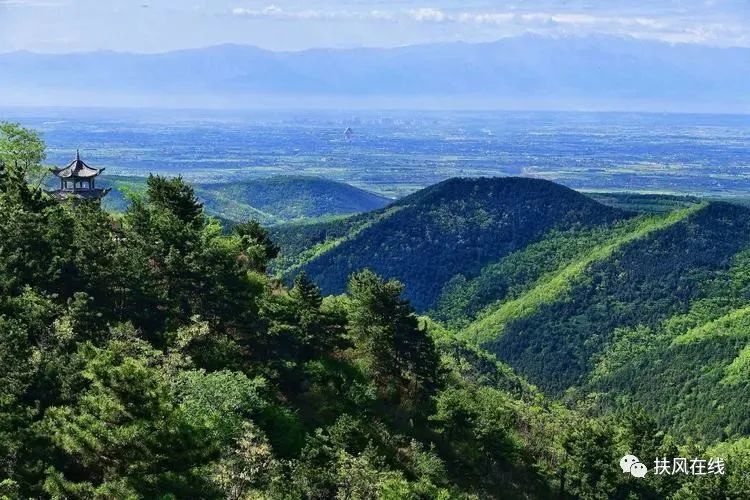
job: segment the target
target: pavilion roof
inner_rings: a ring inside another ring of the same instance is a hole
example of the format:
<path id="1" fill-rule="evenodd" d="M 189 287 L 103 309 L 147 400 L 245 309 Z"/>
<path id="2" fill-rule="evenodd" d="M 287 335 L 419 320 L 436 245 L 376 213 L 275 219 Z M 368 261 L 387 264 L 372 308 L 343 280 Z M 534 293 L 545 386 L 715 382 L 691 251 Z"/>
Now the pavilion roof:
<path id="1" fill-rule="evenodd" d="M 79 150 L 76 153 L 76 158 L 64 168 L 55 168 L 51 169 L 51 172 L 58 177 L 63 178 L 92 178 L 98 176 L 101 172 L 105 170 L 104 168 L 98 169 L 90 167 L 82 160 L 81 161 Z"/>

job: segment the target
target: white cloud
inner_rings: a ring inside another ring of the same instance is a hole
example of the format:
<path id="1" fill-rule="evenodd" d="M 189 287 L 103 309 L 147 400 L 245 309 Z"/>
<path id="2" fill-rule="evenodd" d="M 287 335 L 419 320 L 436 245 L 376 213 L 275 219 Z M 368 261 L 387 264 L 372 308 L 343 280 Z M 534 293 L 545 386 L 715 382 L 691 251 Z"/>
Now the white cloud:
<path id="1" fill-rule="evenodd" d="M 387 21 L 394 20 L 396 17 L 393 12 L 380 10 L 373 10 L 368 13 L 366 17 L 376 20 Z"/>
<path id="2" fill-rule="evenodd" d="M 231 11 L 234 16 L 258 19 L 295 20 L 356 20 L 389 21 L 395 20 L 399 17 L 396 12 L 383 10 L 358 11 L 336 10 L 286 10 L 273 4 L 261 9 L 235 8 Z"/>
<path id="3" fill-rule="evenodd" d="M 431 8 L 419 8 L 421 9 L 410 10 L 409 13 L 413 18 L 415 20 L 421 22 L 438 22 L 436 23 L 445 22 L 451 20 L 451 17 L 446 14 L 443 11 Z"/>
<path id="4" fill-rule="evenodd" d="M 655 28 L 664 27 L 663 23 L 656 19 L 640 17 L 596 16 L 598 15 L 570 13 L 530 12 L 525 13 L 507 12 L 462 12 L 452 13 L 430 8 L 407 11 L 409 15 L 415 21 L 426 23 L 457 23 L 464 24 L 497 25 L 513 24 L 522 25 L 560 25 L 583 26 L 612 25 L 651 27 Z"/>
<path id="5" fill-rule="evenodd" d="M 334 12 L 330 12 L 311 10 L 304 10 L 288 11 L 275 5 L 270 5 L 262 9 L 236 8 L 232 10 L 233 15 L 242 17 L 257 18 L 267 18 L 285 20 L 300 20 L 323 19 L 334 19 L 339 16 Z"/>
<path id="6" fill-rule="evenodd" d="M 484 26 L 486 31 L 491 29 L 499 36 L 529 32 L 552 35 L 576 33 L 581 35 L 598 33 L 643 38 L 651 38 L 674 42 L 710 43 L 716 41 L 733 40 L 747 45 L 750 30 L 732 25 L 717 25 L 695 16 L 659 15 L 648 16 L 641 12 L 598 11 L 594 10 L 537 11 L 520 9 L 497 11 L 489 9 L 479 10 L 468 10 L 425 7 L 404 10 L 392 7 L 374 10 L 362 10 L 286 9 L 273 4 L 263 8 L 236 8 L 231 11 L 233 15 L 246 18 L 298 21 L 312 20 L 339 21 L 401 22 L 410 21 L 425 25 Z"/>
<path id="7" fill-rule="evenodd" d="M 496 12 L 480 13 L 471 13 L 465 12 L 456 16 L 455 21 L 466 24 L 472 23 L 477 24 L 501 25 L 512 22 L 517 18 L 516 14 L 504 12 L 500 13 Z"/>

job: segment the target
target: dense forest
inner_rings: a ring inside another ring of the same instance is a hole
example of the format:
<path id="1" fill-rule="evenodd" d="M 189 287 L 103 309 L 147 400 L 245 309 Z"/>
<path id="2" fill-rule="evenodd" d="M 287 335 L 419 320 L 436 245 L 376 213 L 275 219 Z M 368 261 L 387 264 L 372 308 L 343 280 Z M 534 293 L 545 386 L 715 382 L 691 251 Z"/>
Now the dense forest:
<path id="1" fill-rule="evenodd" d="M 739 360 L 749 340 L 744 313 L 750 302 L 750 284 L 747 280 L 749 232 L 748 209 L 730 204 L 712 203 L 679 210 L 663 217 L 643 217 L 621 225 L 602 239 L 596 233 L 577 240 L 577 251 L 568 250 L 570 243 L 560 235 L 485 270 L 479 277 L 456 285 L 443 300 L 443 317 L 457 324 L 463 337 L 479 342 L 549 394 L 558 395 L 573 390 L 579 397 L 597 395 L 603 406 L 615 406 L 623 400 L 641 405 L 664 426 L 686 438 L 707 442 L 744 437 L 750 430 L 747 413 L 750 373 Z M 502 289 L 491 277 L 502 271 L 510 285 Z M 461 323 L 473 314 L 476 319 L 461 330 Z M 545 246 L 561 251 L 541 252 Z M 559 259 L 534 258 L 540 255 Z M 470 313 L 461 318 L 460 310 Z"/>
<path id="2" fill-rule="evenodd" d="M 308 274 L 298 271 L 289 286 L 266 272 L 280 249 L 261 225 L 252 219 L 227 229 L 206 214 L 193 188 L 178 178 L 149 177 L 146 191 L 134 196 L 125 213 L 113 215 L 92 202 L 58 203 L 39 190 L 45 146 L 36 134 L 11 124 L 0 125 L 0 366 L 0 498 L 430 499 L 435 498 L 748 498 L 750 445 L 742 440 L 729 441 L 741 428 L 711 442 L 686 438 L 657 423 L 637 402 L 622 401 L 603 412 L 597 399 L 551 398 L 471 341 L 465 331 L 416 314 L 403 284 L 362 267 L 352 272 L 341 295 L 325 296 Z M 629 308 L 616 317 L 618 331 L 641 328 L 660 342 L 643 346 L 624 333 L 600 341 L 615 346 L 599 362 L 592 388 L 614 385 L 607 377 L 623 380 L 633 369 L 633 351 L 657 358 L 660 349 L 678 349 L 685 364 L 702 355 L 700 349 L 725 322 L 747 321 L 741 305 L 748 277 L 740 238 L 718 244 L 713 239 L 747 223 L 740 209 L 725 205 L 699 206 L 663 219 L 642 219 L 584 204 L 567 211 L 566 202 L 579 199 L 566 189 L 556 208 L 548 197 L 533 219 L 537 240 L 548 232 L 580 231 L 602 259 L 590 259 L 603 283 L 624 281 L 610 260 L 623 249 L 597 233 L 610 225 L 624 240 L 660 249 L 634 278 L 632 293 L 663 280 L 652 294 L 654 318 L 640 326 Z M 727 462 L 727 475 L 633 477 L 622 473 L 617 462 L 626 452 L 641 456 L 723 456 Z M 746 383 L 747 352 L 743 349 L 726 374 L 727 391 Z M 519 228 L 515 213 L 488 208 L 482 219 L 488 232 L 504 217 L 509 228 Z M 740 324 L 712 352 L 716 359 L 733 351 L 742 335 Z M 525 263 L 514 254 L 535 237 L 512 243 L 510 233 L 497 256 Z M 340 225 L 362 232 L 400 209 Z M 507 292 L 518 298 L 536 282 L 516 274 Z M 579 301 L 583 310 L 610 287 L 596 287 Z M 678 225 L 695 239 L 695 248 L 679 248 Z M 678 252 L 685 264 L 664 263 L 667 252 Z M 683 301 L 662 298 L 677 286 Z M 621 267 L 642 254 L 617 256 Z M 537 275 L 546 276 L 556 271 L 549 262 Z M 699 313 L 712 321 L 697 327 Z M 455 227 L 448 214 L 440 227 Z M 573 262 L 580 251 L 569 251 L 565 258 Z M 530 371 L 537 384 L 544 370 Z M 650 304 L 645 296 L 634 308 Z M 704 258 L 695 249 L 710 251 Z"/>
<path id="3" fill-rule="evenodd" d="M 273 228 L 273 235 L 282 247 L 274 268 L 289 277 L 302 270 L 335 293 L 346 272 L 370 264 L 384 276 L 401 280 L 417 296 L 414 305 L 466 341 L 489 351 L 551 397 L 579 402 L 594 399 L 602 414 L 631 404 L 646 409 L 659 425 L 682 438 L 710 445 L 718 441 L 743 439 L 750 431 L 750 419 L 745 410 L 750 402 L 750 365 L 747 361 L 750 337 L 747 332 L 750 289 L 745 277 L 750 247 L 750 209 L 742 205 L 671 196 L 607 195 L 611 206 L 645 207 L 639 212 L 601 205 L 592 199 L 545 181 L 507 178 L 450 180 L 401 200 L 385 210 L 341 220 Z M 516 249 L 504 252 L 503 226 L 516 227 L 510 238 Z M 419 214 L 420 225 L 404 223 L 402 214 Z M 490 209 L 497 210 L 487 230 Z M 438 282 L 444 285 L 432 296 Z"/>
<path id="4" fill-rule="evenodd" d="M 539 239 L 551 229 L 569 229 L 607 224 L 629 216 L 627 212 L 604 206 L 572 190 L 548 181 L 519 178 L 451 179 L 412 194 L 377 212 L 356 217 L 348 231 L 338 241 L 329 239 L 318 246 L 313 254 L 296 255 L 296 262 L 282 273 L 291 277 L 301 268 L 327 293 L 339 293 L 345 289 L 347 278 L 354 271 L 367 266 L 382 275 L 398 279 L 408 284 L 407 295 L 418 310 L 423 311 L 433 306 L 447 282 L 456 274 L 475 275 L 485 266 Z M 287 254 L 290 247 L 288 241 L 295 238 L 284 233 L 297 231 L 293 228 L 274 232 Z"/>

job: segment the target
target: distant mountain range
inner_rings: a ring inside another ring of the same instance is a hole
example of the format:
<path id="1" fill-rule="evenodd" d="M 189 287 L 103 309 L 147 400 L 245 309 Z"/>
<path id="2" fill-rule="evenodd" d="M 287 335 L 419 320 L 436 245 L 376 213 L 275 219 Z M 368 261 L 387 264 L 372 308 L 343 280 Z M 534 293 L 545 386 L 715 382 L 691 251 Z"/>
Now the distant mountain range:
<path id="1" fill-rule="evenodd" d="M 414 46 L 385 49 L 321 49 L 298 52 L 272 52 L 253 47 L 229 45 L 156 54 L 101 52 L 56 55 L 19 52 L 0 54 L 0 105 L 59 105 L 116 106 L 139 105 L 195 107 L 209 106 L 243 108 L 283 106 L 365 106 L 457 108 L 476 107 L 689 111 L 750 112 L 750 94 L 746 91 L 750 74 L 750 48 L 717 48 L 601 36 L 560 38 L 524 36 L 480 44 L 457 43 Z"/>

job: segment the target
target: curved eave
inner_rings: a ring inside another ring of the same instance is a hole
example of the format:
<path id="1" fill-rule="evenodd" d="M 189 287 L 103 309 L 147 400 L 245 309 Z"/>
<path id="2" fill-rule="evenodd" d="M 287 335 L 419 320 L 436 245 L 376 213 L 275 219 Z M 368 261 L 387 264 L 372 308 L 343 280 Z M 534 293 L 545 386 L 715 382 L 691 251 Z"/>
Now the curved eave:
<path id="1" fill-rule="evenodd" d="M 84 171 L 83 169 L 76 171 L 66 168 L 64 169 L 51 169 L 51 172 L 55 175 L 60 178 L 77 178 L 88 179 L 93 178 L 97 176 L 106 169 L 102 168 L 103 169 L 94 169 L 88 168 Z"/>
<path id="2" fill-rule="evenodd" d="M 89 166 L 78 157 L 65 167 L 63 168 L 54 168 L 49 170 L 58 177 L 67 179 L 72 178 L 90 179 L 97 176 L 105 170 L 105 168 L 97 169 Z"/>

